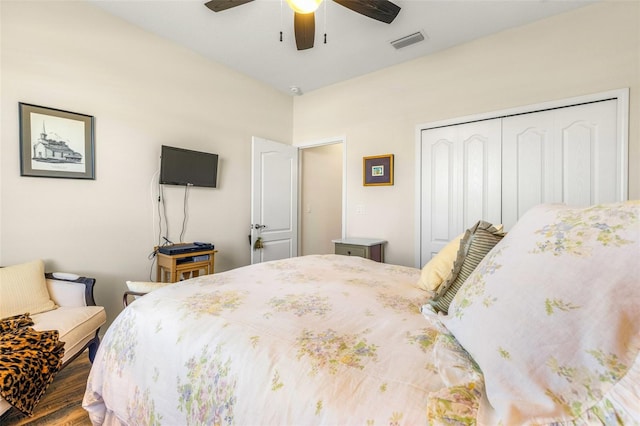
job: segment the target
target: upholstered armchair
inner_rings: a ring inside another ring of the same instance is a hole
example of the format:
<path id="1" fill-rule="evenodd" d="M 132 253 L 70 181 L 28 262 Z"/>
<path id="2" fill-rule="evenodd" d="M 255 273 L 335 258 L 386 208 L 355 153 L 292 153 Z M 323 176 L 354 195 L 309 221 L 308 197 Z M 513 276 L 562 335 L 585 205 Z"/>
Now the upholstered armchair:
<path id="1" fill-rule="evenodd" d="M 88 357 L 92 362 L 99 345 L 99 329 L 106 321 L 106 312 L 102 306 L 96 306 L 93 294 L 93 289 L 96 282 L 94 278 L 81 277 L 73 274 L 55 273 L 44 273 L 44 261 L 37 260 L 32 262 L 0 268 L 0 320 L 9 325 L 4 329 L 2 342 L 11 353 L 11 346 L 25 340 L 15 336 L 22 336 L 26 333 L 34 333 L 55 330 L 59 337 L 59 342 L 63 343 L 64 354 L 61 359 L 61 369 L 88 349 Z M 9 409 L 10 405 L 4 398 L 0 398 L 0 414 Z M 20 380 L 30 380 L 27 375 Z M 37 351 L 25 351 L 37 353 Z"/>

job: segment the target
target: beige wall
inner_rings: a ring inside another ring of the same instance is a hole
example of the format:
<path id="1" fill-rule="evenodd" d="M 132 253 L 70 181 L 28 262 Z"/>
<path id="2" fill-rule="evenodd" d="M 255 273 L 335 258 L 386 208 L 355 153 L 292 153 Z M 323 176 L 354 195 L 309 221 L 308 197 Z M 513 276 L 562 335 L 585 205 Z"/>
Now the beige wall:
<path id="1" fill-rule="evenodd" d="M 348 137 L 346 228 L 347 236 L 374 236 L 388 240 L 385 256 L 388 263 L 414 265 L 415 231 L 416 127 L 420 124 L 626 87 L 630 88 L 629 190 L 631 199 L 640 197 L 640 1 L 601 3 L 497 34 L 426 57 L 306 94 L 294 100 L 294 142 L 321 139 L 340 133 Z M 395 185 L 386 187 L 362 187 L 362 156 L 395 153 Z M 356 214 L 357 208 L 364 209 L 364 214 Z"/>
<path id="2" fill-rule="evenodd" d="M 216 270 L 225 270 L 249 263 L 247 239 L 250 197 L 250 139 L 254 135 L 276 140 L 302 142 L 347 136 L 347 236 L 387 238 L 386 261 L 410 266 L 414 263 L 415 168 L 416 126 L 422 123 L 626 87 L 630 87 L 630 197 L 640 199 L 640 2 L 605 2 L 518 28 L 295 98 L 294 103 L 285 95 L 121 21 L 84 2 L 33 2 L 4 0 L 0 2 L 1 31 L 0 82 L 0 264 L 6 265 L 38 258 L 46 260 L 47 270 L 73 271 L 98 277 L 97 300 L 107 307 L 110 320 L 120 311 L 120 297 L 127 279 L 148 279 L 152 264 L 147 258 L 158 238 L 154 182 L 161 143 L 217 152 L 221 158 L 218 190 L 193 188 L 190 192 L 188 229 L 184 240 L 212 241 L 220 251 L 216 259 Z M 96 119 L 96 181 L 19 177 L 18 101 L 94 115 Z M 395 153 L 395 186 L 362 187 L 362 156 Z M 178 239 L 182 220 L 182 189 L 168 187 L 166 194 L 171 239 Z"/>
<path id="3" fill-rule="evenodd" d="M 85 2 L 4 1 L 0 2 L 1 24 L 0 264 L 7 265 L 39 258 L 45 259 L 47 271 L 70 271 L 97 277 L 96 299 L 106 306 L 110 321 L 121 310 L 120 298 L 127 279 L 144 280 L 149 278 L 152 264 L 148 257 L 158 240 L 156 188 L 160 146 L 165 144 L 218 153 L 220 157 L 219 185 L 217 189 L 192 188 L 189 193 L 188 223 L 185 241 L 211 241 L 220 250 L 216 258 L 216 270 L 225 270 L 249 263 L 247 235 L 249 225 L 251 141 L 253 135 L 290 142 L 292 130 L 292 102 L 290 97 L 115 18 Z M 18 102 L 31 103 L 95 116 L 96 180 L 80 180 L 20 177 L 19 162 Z M 183 188 L 168 187 L 165 192 L 171 239 L 178 242 L 183 216 Z"/>
<path id="4" fill-rule="evenodd" d="M 301 149 L 300 153 L 301 161 L 301 206 L 300 223 L 301 255 L 334 253 L 333 239 L 342 238 L 342 193 L 343 171 L 343 143 L 325 145 Z"/>

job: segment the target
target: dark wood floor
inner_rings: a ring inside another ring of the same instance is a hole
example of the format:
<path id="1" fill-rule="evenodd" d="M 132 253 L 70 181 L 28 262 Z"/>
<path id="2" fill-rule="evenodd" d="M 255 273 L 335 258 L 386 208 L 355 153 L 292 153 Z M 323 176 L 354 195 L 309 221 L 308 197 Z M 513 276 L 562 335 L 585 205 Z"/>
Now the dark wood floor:
<path id="1" fill-rule="evenodd" d="M 14 408 L 12 408 L 0 417 L 0 425 L 5 426 L 30 425 L 67 425 L 72 426 L 83 425 L 91 425 L 88 415 L 81 405 L 86 386 L 87 379 L 91 366 L 86 351 L 59 372 L 34 410 L 33 417 L 27 417 Z"/>

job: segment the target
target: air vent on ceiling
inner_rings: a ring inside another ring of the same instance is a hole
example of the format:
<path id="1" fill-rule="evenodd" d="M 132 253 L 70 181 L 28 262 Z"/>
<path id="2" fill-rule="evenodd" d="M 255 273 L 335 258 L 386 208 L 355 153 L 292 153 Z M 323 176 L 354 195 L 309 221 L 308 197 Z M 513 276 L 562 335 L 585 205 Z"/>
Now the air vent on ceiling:
<path id="1" fill-rule="evenodd" d="M 390 42 L 391 45 L 396 49 L 400 49 L 419 42 L 425 40 L 425 38 L 421 31 L 411 34 Z"/>

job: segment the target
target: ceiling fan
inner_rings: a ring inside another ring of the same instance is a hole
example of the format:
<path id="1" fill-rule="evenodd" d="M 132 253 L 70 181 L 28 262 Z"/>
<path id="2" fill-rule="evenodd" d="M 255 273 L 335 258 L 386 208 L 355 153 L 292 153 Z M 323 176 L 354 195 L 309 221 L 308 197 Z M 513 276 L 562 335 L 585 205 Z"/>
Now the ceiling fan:
<path id="1" fill-rule="evenodd" d="M 286 0 L 289 5 L 294 11 L 294 31 L 297 49 L 302 50 L 312 48 L 314 44 L 315 30 L 315 17 L 314 12 L 323 0 Z M 389 24 L 393 21 L 398 14 L 401 8 L 395 4 L 388 0 L 332 0 L 337 3 L 355 12 L 381 22 Z M 218 12 L 242 5 L 254 0 L 210 0 L 204 4 L 214 12 Z"/>

